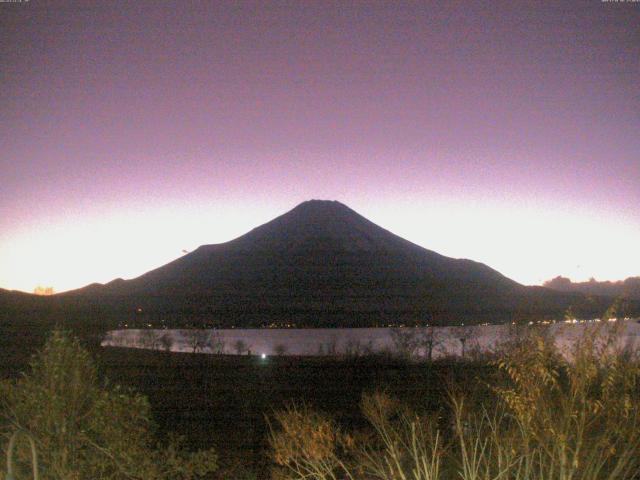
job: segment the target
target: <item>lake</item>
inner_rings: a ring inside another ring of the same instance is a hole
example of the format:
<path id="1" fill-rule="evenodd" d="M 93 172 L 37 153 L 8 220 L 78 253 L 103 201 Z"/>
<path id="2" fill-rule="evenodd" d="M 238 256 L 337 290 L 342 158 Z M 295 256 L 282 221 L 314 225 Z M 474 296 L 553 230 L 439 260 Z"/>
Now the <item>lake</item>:
<path id="1" fill-rule="evenodd" d="M 509 324 L 449 327 L 361 328 L 307 329 L 234 329 L 192 330 L 126 329 L 109 331 L 101 344 L 105 346 L 170 350 L 176 352 L 197 352 L 217 354 L 314 356 L 319 355 L 350 355 L 354 356 L 384 352 L 406 354 L 419 358 L 427 356 L 428 344 L 433 344 L 432 357 L 461 356 L 464 348 L 465 354 L 490 351 L 509 339 L 519 337 L 527 326 L 517 326 Z M 588 329 L 613 327 L 614 322 L 581 322 L 571 323 L 562 322 L 529 327 L 542 328 L 554 339 L 559 348 L 567 351 L 575 340 L 585 333 Z M 640 324 L 635 320 L 620 321 L 621 334 L 618 341 L 623 345 L 635 348 L 640 330 Z"/>

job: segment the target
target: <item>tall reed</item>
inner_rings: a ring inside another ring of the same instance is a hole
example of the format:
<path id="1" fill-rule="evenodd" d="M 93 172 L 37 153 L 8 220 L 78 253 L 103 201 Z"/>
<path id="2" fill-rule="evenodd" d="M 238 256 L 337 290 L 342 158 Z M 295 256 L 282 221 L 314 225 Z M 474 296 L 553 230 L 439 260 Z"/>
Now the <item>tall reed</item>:
<path id="1" fill-rule="evenodd" d="M 640 362 L 636 352 L 621 344 L 618 325 L 602 324 L 589 330 L 566 351 L 560 351 L 547 335 L 533 331 L 505 350 L 495 362 L 496 378 L 489 386 L 493 394 L 483 402 L 473 403 L 463 396 L 451 394 L 447 408 L 438 415 L 418 415 L 397 400 L 381 393 L 363 396 L 361 409 L 370 427 L 363 432 L 346 433 L 332 420 L 307 408 L 292 407 L 277 414 L 271 430 L 270 440 L 279 478 L 293 479 L 340 480 L 622 480 L 640 479 L 640 404 L 638 400 L 638 381 L 640 377 Z M 441 418 L 451 418 L 448 425 L 442 425 Z"/>

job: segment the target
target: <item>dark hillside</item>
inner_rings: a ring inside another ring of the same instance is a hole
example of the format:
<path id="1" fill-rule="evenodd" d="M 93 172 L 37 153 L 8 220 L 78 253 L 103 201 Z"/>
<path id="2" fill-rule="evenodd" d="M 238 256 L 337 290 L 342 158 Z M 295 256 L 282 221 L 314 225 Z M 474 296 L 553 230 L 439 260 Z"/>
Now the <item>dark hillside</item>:
<path id="1" fill-rule="evenodd" d="M 195 251 L 132 280 L 118 279 L 104 285 L 96 284 L 57 296 L 61 302 L 80 307 L 117 311 L 123 321 L 157 322 L 161 320 L 175 324 L 199 324 L 247 326 L 292 323 L 298 326 L 374 326 L 403 323 L 434 323 L 438 324 L 496 322 L 535 317 L 561 317 L 566 309 L 583 301 L 582 295 L 520 285 L 487 266 L 471 260 L 449 258 L 411 243 L 376 225 L 339 202 L 314 200 L 302 203 L 287 213 L 228 243 L 201 246 Z M 598 299 L 585 311 L 585 315 L 597 315 L 606 309 L 610 300 Z"/>

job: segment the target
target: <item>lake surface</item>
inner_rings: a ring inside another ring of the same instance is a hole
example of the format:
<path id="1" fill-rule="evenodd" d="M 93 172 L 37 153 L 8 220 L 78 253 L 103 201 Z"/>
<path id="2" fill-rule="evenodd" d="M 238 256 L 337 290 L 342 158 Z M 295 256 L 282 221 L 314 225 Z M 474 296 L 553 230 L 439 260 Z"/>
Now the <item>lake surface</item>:
<path id="1" fill-rule="evenodd" d="M 427 346 L 429 338 L 434 338 L 433 359 L 449 355 L 460 356 L 464 347 L 466 355 L 477 351 L 489 351 L 496 348 L 505 341 L 522 334 L 523 327 L 510 325 L 484 325 L 463 327 L 435 327 L 431 329 L 423 327 L 387 328 L 279 329 L 154 330 L 122 329 L 108 332 L 101 344 L 105 346 L 170 350 L 176 352 L 199 352 L 216 354 L 287 355 L 362 355 L 372 353 L 407 353 L 415 357 L 427 357 Z M 553 337 L 559 348 L 567 351 L 577 338 L 594 328 L 611 328 L 613 323 L 585 322 L 581 323 L 557 323 L 544 326 L 548 334 Z M 635 320 L 626 320 L 620 325 L 621 331 L 619 342 L 623 345 L 635 348 L 640 334 L 640 324 Z"/>

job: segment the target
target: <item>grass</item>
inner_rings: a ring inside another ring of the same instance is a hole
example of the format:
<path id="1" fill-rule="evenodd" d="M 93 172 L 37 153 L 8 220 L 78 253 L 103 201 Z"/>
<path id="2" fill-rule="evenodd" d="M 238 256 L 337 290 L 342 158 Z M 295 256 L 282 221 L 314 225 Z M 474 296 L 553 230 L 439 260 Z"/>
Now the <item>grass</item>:
<path id="1" fill-rule="evenodd" d="M 132 387 L 149 400 L 152 416 L 159 428 L 156 436 L 185 435 L 188 449 L 215 448 L 222 470 L 214 478 L 240 480 L 254 478 L 303 479 L 301 472 L 285 468 L 289 457 L 273 443 L 287 422 L 305 427 L 310 435 L 319 424 L 322 432 L 333 432 L 320 452 L 331 452 L 331 460 L 311 478 L 336 478 L 400 480 L 559 480 L 632 479 L 637 465 L 628 459 L 638 456 L 637 415 L 637 359 L 626 352 L 611 353 L 605 343 L 594 342 L 595 336 L 585 338 L 574 353 L 575 363 L 567 363 L 543 342 L 519 341 L 499 363 L 445 361 L 418 364 L 385 357 L 366 357 L 345 359 L 288 357 L 213 356 L 113 348 L 92 347 L 99 375 L 125 387 Z M 0 349 L 0 376 L 16 378 L 29 359 L 24 337 L 7 338 L 0 339 L 8 347 Z M 280 445 L 293 444 L 285 435 Z M 295 433 L 303 440 L 304 429 Z"/>
<path id="2" fill-rule="evenodd" d="M 494 364 L 503 375 L 486 379 L 493 395 L 472 399 L 463 391 L 450 393 L 448 405 L 438 414 L 417 411 L 388 395 L 377 393 L 363 396 L 362 411 L 369 425 L 362 430 L 344 430 L 332 421 L 332 417 L 304 407 L 291 406 L 277 413 L 270 434 L 272 454 L 276 465 L 274 478 L 293 480 L 311 479 L 320 480 L 371 480 L 632 480 L 640 476 L 640 404 L 638 400 L 640 373 L 640 357 L 619 344 L 616 329 L 604 324 L 588 332 L 567 352 L 559 352 L 545 336 L 534 334 L 521 340 L 503 353 Z"/>
<path id="3" fill-rule="evenodd" d="M 426 410 L 437 411 L 445 400 L 448 386 L 454 384 L 481 384 L 477 380 L 495 372 L 495 368 L 478 363 L 439 362 L 428 365 L 414 364 L 383 357 L 355 358 L 344 360 L 316 357 L 269 357 L 266 362 L 256 357 L 174 353 L 118 348 L 100 348 L 92 344 L 90 350 L 96 361 L 99 374 L 113 383 L 132 388 L 148 398 L 152 416 L 159 429 L 158 436 L 162 438 L 171 434 L 185 435 L 186 447 L 193 449 L 216 448 L 221 466 L 235 471 L 248 469 L 266 477 L 273 463 L 269 455 L 268 426 L 264 416 L 270 416 L 287 405 L 304 402 L 311 407 L 329 413 L 343 428 L 359 428 L 367 423 L 359 408 L 362 394 L 382 389 L 412 405 L 419 405 Z M 0 378 L 16 378 L 26 368 L 31 354 L 47 336 L 36 331 L 30 339 L 25 335 L 0 337 Z"/>
<path id="4" fill-rule="evenodd" d="M 32 359 L 27 370 L 18 378 L 0 382 L 0 445 L 7 450 L 7 478 L 13 477 L 11 465 L 16 466 L 17 478 L 24 478 L 25 471 L 31 468 L 31 452 L 19 447 L 14 451 L 9 447 L 18 432 L 29 440 L 38 453 L 32 457 L 34 472 L 39 472 L 41 480 L 194 480 L 209 476 L 217 469 L 217 453 L 212 449 L 194 451 L 184 448 L 180 439 L 174 436 L 162 439 L 157 437 L 147 399 L 139 394 L 100 380 L 94 361 L 78 340 L 67 332 L 58 330 L 53 332 L 44 345 Z"/>

